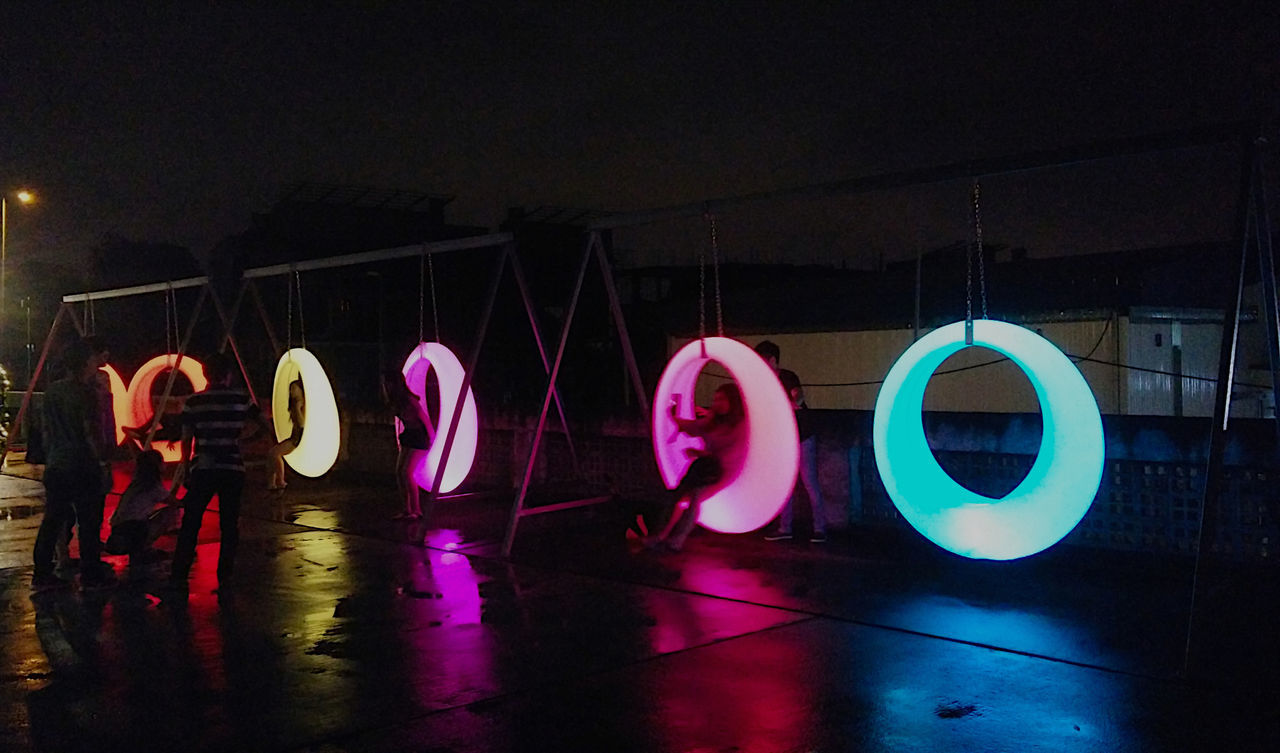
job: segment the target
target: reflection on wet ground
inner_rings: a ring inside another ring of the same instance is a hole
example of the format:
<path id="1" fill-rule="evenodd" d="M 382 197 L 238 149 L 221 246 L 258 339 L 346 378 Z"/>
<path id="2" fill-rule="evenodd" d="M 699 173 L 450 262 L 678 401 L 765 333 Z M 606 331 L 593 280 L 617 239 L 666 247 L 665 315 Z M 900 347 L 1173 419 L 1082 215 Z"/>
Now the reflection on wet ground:
<path id="1" fill-rule="evenodd" d="M 30 548 L 41 505 L 39 484 L 0 476 L 1 749 L 17 751 L 143 750 L 436 751 L 1198 750 L 1205 747 L 1268 750 L 1280 725 L 1278 697 L 1274 571 L 1208 570 L 1191 678 L 1182 677 L 1191 563 L 1059 548 L 1022 563 L 964 561 L 903 534 L 859 530 L 824 545 L 766 543 L 754 537 L 702 534 L 680 555 L 641 553 L 609 507 L 530 518 L 510 560 L 496 556 L 508 498 L 482 494 L 440 504 L 432 527 L 392 520 L 394 490 L 379 484 L 297 480 L 285 494 L 250 493 L 235 586 L 216 593 L 217 512 L 209 512 L 188 599 L 172 599 L 160 588 L 169 562 L 111 558 L 121 582 L 108 592 L 57 591 L 30 597 Z"/>

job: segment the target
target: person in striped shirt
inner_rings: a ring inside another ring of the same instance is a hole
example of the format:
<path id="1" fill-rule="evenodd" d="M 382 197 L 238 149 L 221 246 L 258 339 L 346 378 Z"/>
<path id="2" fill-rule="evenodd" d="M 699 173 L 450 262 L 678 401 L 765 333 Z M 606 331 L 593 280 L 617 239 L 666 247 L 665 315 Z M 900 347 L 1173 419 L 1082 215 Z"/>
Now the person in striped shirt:
<path id="1" fill-rule="evenodd" d="M 233 362 L 223 354 L 215 354 L 204 362 L 209 388 L 188 397 L 182 414 L 181 465 L 174 485 L 185 481 L 187 487 L 182 524 L 174 555 L 169 585 L 176 590 L 185 591 L 204 512 L 214 496 L 218 496 L 221 538 L 217 571 L 219 592 L 225 591 L 230 584 L 238 542 L 238 522 L 245 477 L 240 443 L 248 424 L 253 423 L 257 430 L 253 438 L 270 433 L 270 428 L 257 406 L 246 391 L 232 386 Z"/>

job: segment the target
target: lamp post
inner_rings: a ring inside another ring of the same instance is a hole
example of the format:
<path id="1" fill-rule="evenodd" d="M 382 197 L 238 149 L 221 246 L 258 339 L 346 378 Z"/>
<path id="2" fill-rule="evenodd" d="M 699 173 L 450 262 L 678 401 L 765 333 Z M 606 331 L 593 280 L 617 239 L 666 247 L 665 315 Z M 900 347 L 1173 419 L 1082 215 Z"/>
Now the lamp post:
<path id="1" fill-rule="evenodd" d="M 7 193 L 0 193 L 0 360 L 7 354 L 7 325 L 8 321 L 7 312 L 6 284 L 7 250 L 7 217 L 8 197 Z M 20 204 L 31 204 L 35 199 L 35 195 L 27 190 L 19 190 L 14 195 Z"/>

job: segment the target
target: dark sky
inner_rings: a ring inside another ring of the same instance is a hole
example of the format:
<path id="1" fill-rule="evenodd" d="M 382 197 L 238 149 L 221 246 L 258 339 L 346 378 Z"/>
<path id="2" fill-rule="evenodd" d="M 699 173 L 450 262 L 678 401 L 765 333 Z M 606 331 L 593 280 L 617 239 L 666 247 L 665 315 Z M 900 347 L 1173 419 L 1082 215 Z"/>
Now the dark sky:
<path id="1" fill-rule="evenodd" d="M 109 3 L 15 2 L 0 3 L 0 188 L 35 188 L 42 203 L 10 215 L 10 255 L 74 260 L 107 233 L 184 244 L 203 254 L 221 237 L 247 227 L 250 212 L 267 210 L 284 185 L 298 181 L 350 183 L 457 195 L 452 220 L 494 227 L 509 206 L 561 205 L 606 210 L 632 210 L 1085 142 L 1274 114 L 1280 55 L 1280 3 L 896 2 Z M 1053 255 L 1229 237 L 1237 166 L 1231 149 L 1203 149 L 988 180 L 983 187 L 986 238 Z M 965 237 L 967 185 L 949 184 L 848 199 L 755 206 L 721 218 L 722 248 L 729 259 L 808 262 L 827 259 L 862 266 Z M 703 232 L 696 221 L 622 234 L 623 245 L 652 249 L 625 262 L 691 261 Z"/>

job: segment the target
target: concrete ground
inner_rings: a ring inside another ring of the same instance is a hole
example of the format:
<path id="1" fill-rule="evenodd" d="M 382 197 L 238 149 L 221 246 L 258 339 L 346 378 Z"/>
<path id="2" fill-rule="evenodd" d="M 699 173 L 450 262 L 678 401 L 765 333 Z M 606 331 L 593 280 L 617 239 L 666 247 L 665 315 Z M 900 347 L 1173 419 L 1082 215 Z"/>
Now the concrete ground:
<path id="1" fill-rule="evenodd" d="M 40 483 L 13 475 L 0 476 L 0 750 L 11 751 L 734 751 L 1276 750 L 1280 742 L 1280 588 L 1275 567 L 1201 566 L 1189 655 L 1186 650 L 1193 574 L 1192 560 L 1058 547 L 1025 561 L 974 562 L 946 554 L 909 532 L 855 529 L 824 544 L 763 542 L 758 536 L 695 535 L 684 554 L 645 553 L 624 537 L 622 504 L 526 518 L 511 559 L 498 553 L 510 496 L 478 494 L 440 503 L 430 529 L 392 520 L 396 495 L 388 480 L 294 479 L 283 495 L 257 491 L 265 481 L 252 473 L 235 591 L 213 594 L 217 543 L 216 511 L 208 512 L 188 600 L 164 598 L 168 559 L 131 568 L 124 558 L 110 558 L 121 580 L 111 591 L 30 594 L 31 548 L 43 505 Z"/>

